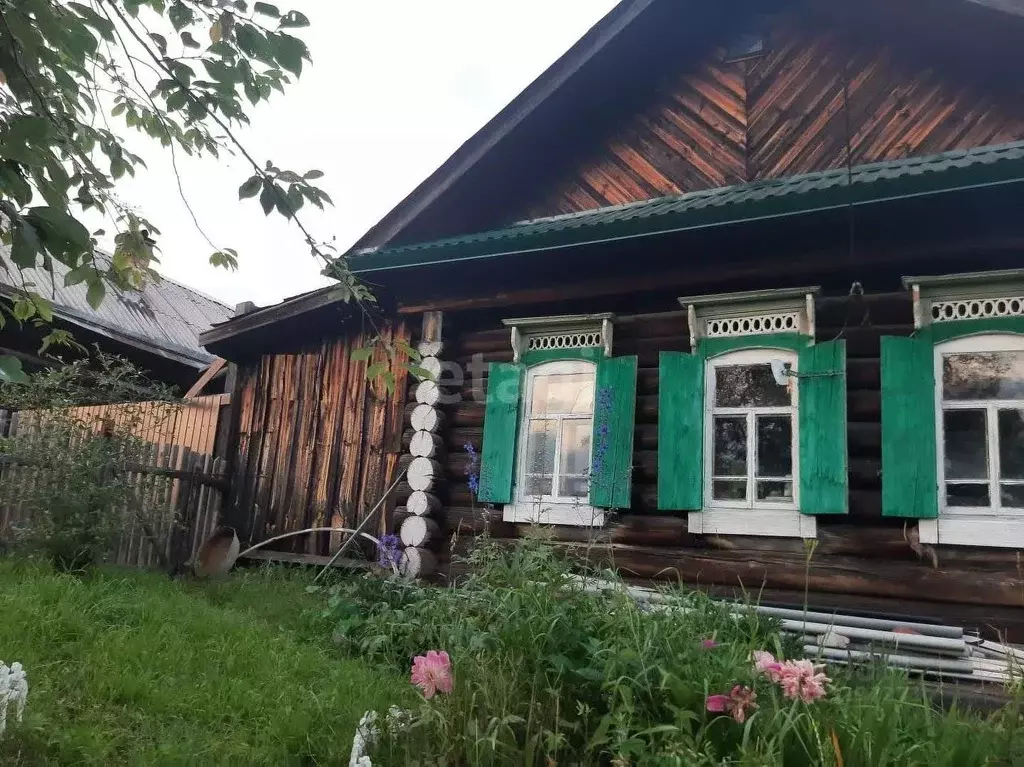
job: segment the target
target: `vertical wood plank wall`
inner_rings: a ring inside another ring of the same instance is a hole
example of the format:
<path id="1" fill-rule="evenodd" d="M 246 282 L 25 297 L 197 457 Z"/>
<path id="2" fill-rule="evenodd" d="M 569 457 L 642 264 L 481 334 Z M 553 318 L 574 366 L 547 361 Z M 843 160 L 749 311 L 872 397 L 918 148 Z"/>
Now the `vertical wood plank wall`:
<path id="1" fill-rule="evenodd" d="M 372 508 L 396 476 L 401 445 L 401 432 L 406 392 L 406 376 L 399 367 L 395 389 L 389 394 L 378 379 L 371 383 L 366 376 L 367 362 L 352 360 L 352 352 L 367 345 L 375 333 L 357 332 L 309 345 L 293 353 L 268 355 L 239 366 L 237 441 L 229 519 L 235 522 L 242 539 L 257 542 L 279 534 L 316 526 L 356 526 Z M 283 541 L 278 550 L 325 554 L 329 544 L 325 536 L 309 536 Z M 384 326 L 381 334 L 386 343 L 411 338 L 404 323 Z M 369 532 L 384 530 L 386 514 L 382 514 Z M 386 359 L 379 350 L 369 364 Z"/>

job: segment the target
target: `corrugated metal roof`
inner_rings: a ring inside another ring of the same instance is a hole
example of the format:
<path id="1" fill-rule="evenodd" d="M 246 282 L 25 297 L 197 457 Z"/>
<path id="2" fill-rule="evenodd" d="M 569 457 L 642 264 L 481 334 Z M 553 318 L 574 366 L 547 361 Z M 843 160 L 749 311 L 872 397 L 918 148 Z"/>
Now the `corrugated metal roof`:
<path id="1" fill-rule="evenodd" d="M 34 290 L 54 302 L 55 314 L 68 321 L 99 333 L 199 368 L 206 367 L 214 358 L 199 343 L 199 335 L 232 316 L 232 308 L 210 297 L 167 278 L 147 285 L 140 291 L 119 293 L 108 287 L 107 296 L 96 311 L 86 301 L 87 286 L 84 282 L 69 287 L 64 285 L 64 277 L 69 268 L 55 260 L 53 280 L 42 268 L 22 271 L 25 281 L 34 283 Z M 0 268 L 0 290 L 17 284 L 17 274 L 8 274 Z"/>
<path id="2" fill-rule="evenodd" d="M 843 207 L 1000 184 L 1024 181 L 1024 141 L 1011 143 L 901 160 L 867 164 L 848 169 L 839 169 L 717 188 L 571 214 L 521 222 L 502 229 L 389 248 L 354 252 L 349 263 L 356 274 L 575 246 L 590 243 L 716 226 Z"/>

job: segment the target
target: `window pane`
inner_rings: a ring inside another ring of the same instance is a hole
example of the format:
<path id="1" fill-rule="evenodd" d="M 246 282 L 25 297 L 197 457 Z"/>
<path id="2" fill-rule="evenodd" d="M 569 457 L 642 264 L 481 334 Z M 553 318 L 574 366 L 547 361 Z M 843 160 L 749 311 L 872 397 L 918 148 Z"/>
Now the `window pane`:
<path id="1" fill-rule="evenodd" d="M 713 498 L 716 500 L 737 500 L 742 501 L 746 499 L 746 479 L 742 480 L 713 480 Z"/>
<path id="2" fill-rule="evenodd" d="M 1000 410 L 998 416 L 999 444 L 1001 479 L 1024 479 L 1024 409 Z"/>
<path id="3" fill-rule="evenodd" d="M 780 502 L 792 502 L 793 498 L 792 489 L 792 482 L 786 481 L 759 481 L 756 483 L 757 493 L 757 500 L 773 501 Z"/>
<path id="4" fill-rule="evenodd" d="M 1013 508 L 1019 509 L 1024 508 L 1024 485 L 1004 484 L 1000 485 L 1001 504 L 1004 509 Z"/>
<path id="5" fill-rule="evenodd" d="M 988 479 L 988 464 L 986 426 L 986 414 L 984 410 L 952 410 L 943 412 L 945 456 L 945 476 L 950 479 Z M 913 449 L 909 444 L 906 449 Z"/>
<path id="6" fill-rule="evenodd" d="M 551 495 L 552 481 L 552 475 L 527 475 L 524 479 L 524 484 L 522 492 L 524 497 L 545 496 Z"/>
<path id="7" fill-rule="evenodd" d="M 560 480 L 560 489 L 559 496 L 566 497 L 587 499 L 589 491 L 589 483 L 586 476 L 581 476 L 577 477 L 571 476 L 563 476 Z"/>
<path id="8" fill-rule="evenodd" d="M 757 476 L 772 477 L 787 477 L 792 475 L 792 422 L 790 416 L 761 416 L 756 418 L 757 432 Z"/>
<path id="9" fill-rule="evenodd" d="M 554 468 L 554 460 L 556 445 L 556 436 L 557 420 L 532 420 L 529 425 L 524 472 L 533 475 L 552 475 Z"/>
<path id="10" fill-rule="evenodd" d="M 713 474 L 717 476 L 746 476 L 747 456 L 747 425 L 746 418 L 741 416 L 731 416 L 727 417 L 714 417 L 713 443 L 714 449 Z"/>
<path id="11" fill-rule="evenodd" d="M 946 502 L 948 506 L 961 507 L 990 507 L 988 484 L 964 484 L 946 483 Z"/>
<path id="12" fill-rule="evenodd" d="M 560 463 L 560 474 L 584 476 L 589 470 L 591 446 L 592 420 L 588 419 L 578 419 L 564 420 L 562 426 L 562 433 Z"/>
<path id="13" fill-rule="evenodd" d="M 790 406 L 791 397 L 788 387 L 776 383 L 769 364 L 765 363 L 749 365 L 724 366 L 715 368 L 715 405 L 719 407 L 777 406 Z"/>
<path id="14" fill-rule="evenodd" d="M 953 354 L 943 357 L 943 397 L 948 400 L 1005 399 L 1024 399 L 1024 351 Z"/>
<path id="15" fill-rule="evenodd" d="M 533 380 L 531 415 L 537 415 L 553 413 L 574 413 L 581 414 L 593 412 L 594 396 L 594 373 L 575 373 L 571 374 L 537 375 Z"/>

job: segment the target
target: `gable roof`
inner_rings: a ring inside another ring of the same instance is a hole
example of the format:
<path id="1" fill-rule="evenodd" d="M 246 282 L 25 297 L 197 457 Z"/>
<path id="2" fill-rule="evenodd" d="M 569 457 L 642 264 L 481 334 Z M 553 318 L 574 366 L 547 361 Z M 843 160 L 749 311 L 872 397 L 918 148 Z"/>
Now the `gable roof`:
<path id="1" fill-rule="evenodd" d="M 423 213 L 458 180 L 478 165 L 482 158 L 504 140 L 542 104 L 571 79 L 613 39 L 658 0 L 622 0 L 534 81 L 465 142 L 440 166 L 354 244 L 352 250 L 381 246 L 397 238 L 416 217 Z"/>
<path id="2" fill-rule="evenodd" d="M 52 280 L 49 273 L 39 268 L 24 270 L 20 273 L 25 281 L 33 283 L 36 291 L 53 302 L 55 316 L 72 324 L 148 352 L 200 369 L 210 364 L 215 358 L 201 347 L 198 336 L 216 323 L 222 323 L 231 317 L 234 309 L 212 298 L 165 277 L 158 282 L 148 284 L 139 292 L 109 292 L 97 310 L 86 301 L 87 287 L 85 282 L 65 287 L 64 279 L 70 268 L 54 260 Z M 13 295 L 18 277 L 0 269 L 0 294 Z"/>
<path id="3" fill-rule="evenodd" d="M 582 108 L 594 107 L 584 92 L 596 82 L 616 98 L 623 99 L 623 89 L 611 82 L 609 60 L 619 55 L 618 69 L 642 71 L 668 50 L 659 29 L 677 29 L 669 48 L 706 47 L 712 43 L 716 26 L 734 28 L 750 15 L 763 13 L 794 0 L 736 0 L 730 3 L 705 3 L 683 0 L 622 0 L 572 47 L 449 157 L 445 162 L 354 243 L 346 255 L 355 255 L 371 249 L 433 240 L 456 232 L 479 231 L 500 222 L 467 221 L 458 209 L 481 204 L 482 189 L 493 189 L 493 164 L 501 162 L 521 173 L 522 155 L 537 151 L 551 139 L 551 113 L 556 109 L 555 102 L 573 104 L 570 115 L 586 123 Z M 962 36 L 971 47 L 968 58 L 977 59 L 976 40 L 970 39 L 981 27 L 991 33 L 986 43 L 1002 51 L 1015 33 L 1023 30 L 1024 0 L 949 0 L 889 5 L 888 0 L 863 0 L 859 6 L 812 2 L 808 5 L 834 14 L 834 24 L 847 25 L 849 13 L 861 15 L 881 6 L 923 37 L 933 37 L 937 28 Z M 510 164 L 506 155 L 520 152 L 520 159 Z M 548 131 L 536 125 L 546 119 Z"/>
<path id="4" fill-rule="evenodd" d="M 860 165 L 853 168 L 824 171 L 710 189 L 588 211 L 520 222 L 504 228 L 410 245 L 368 251 L 349 261 L 353 273 L 361 274 L 511 255 L 690 230 L 876 203 L 1024 181 L 1024 141 L 949 152 L 936 155 Z"/>

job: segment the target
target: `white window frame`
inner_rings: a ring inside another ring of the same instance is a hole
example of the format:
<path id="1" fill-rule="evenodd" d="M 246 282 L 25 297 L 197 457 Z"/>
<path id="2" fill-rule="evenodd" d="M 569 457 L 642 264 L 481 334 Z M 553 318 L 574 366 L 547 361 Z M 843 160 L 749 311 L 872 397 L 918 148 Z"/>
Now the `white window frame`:
<path id="1" fill-rule="evenodd" d="M 535 381 L 538 375 L 591 373 L 594 377 L 596 398 L 597 363 L 586 360 L 558 360 L 535 364 L 526 370 L 520 409 L 513 494 L 513 502 L 503 507 L 503 520 L 509 522 L 587 526 L 602 526 L 604 522 L 604 510 L 594 508 L 589 501 L 589 491 L 587 498 L 564 497 L 556 494 L 539 496 L 528 496 L 522 493 L 530 420 L 530 409 Z M 589 417 L 585 414 L 549 414 L 550 418 L 557 420 L 556 440 L 561 440 L 561 423 L 565 420 L 580 420 Z M 552 483 L 552 493 L 557 493 L 559 476 L 560 444 L 556 441 Z M 589 415 L 593 429 L 594 415 L 593 409 Z M 593 431 L 590 445 L 593 450 Z"/>
<path id="2" fill-rule="evenodd" d="M 727 352 L 708 359 L 705 365 L 705 395 L 703 419 L 704 445 L 704 507 L 701 512 L 691 512 L 688 516 L 688 531 L 697 534 L 726 534 L 760 536 L 816 538 L 816 517 L 799 512 L 799 408 L 797 379 L 798 355 L 792 350 L 767 347 L 755 347 Z M 724 366 L 759 364 L 769 365 L 773 359 L 787 362 L 791 373 L 792 402 L 790 406 L 744 408 L 719 408 L 714 405 L 716 369 Z M 755 492 L 756 450 L 756 433 L 751 423 L 757 415 L 792 414 L 793 500 L 789 502 L 757 501 Z M 713 423 L 715 415 L 728 415 L 734 412 L 738 415 L 746 415 L 748 420 L 748 445 L 753 443 L 754 449 L 748 451 L 747 496 L 745 502 L 713 499 L 714 437 Z"/>
<path id="3" fill-rule="evenodd" d="M 1010 333 L 989 332 L 955 339 L 936 344 L 934 348 L 934 398 L 937 471 L 938 518 L 919 521 L 919 536 L 922 543 L 1019 548 L 1024 548 L 1024 509 L 1002 507 L 999 492 L 1000 457 L 998 452 L 997 411 L 1009 407 L 1024 407 L 1022 400 L 970 400 L 943 402 L 943 357 L 948 354 L 1024 351 L 1024 337 Z M 987 429 L 990 507 L 949 507 L 946 501 L 945 449 L 943 413 L 947 409 L 985 410 Z"/>

